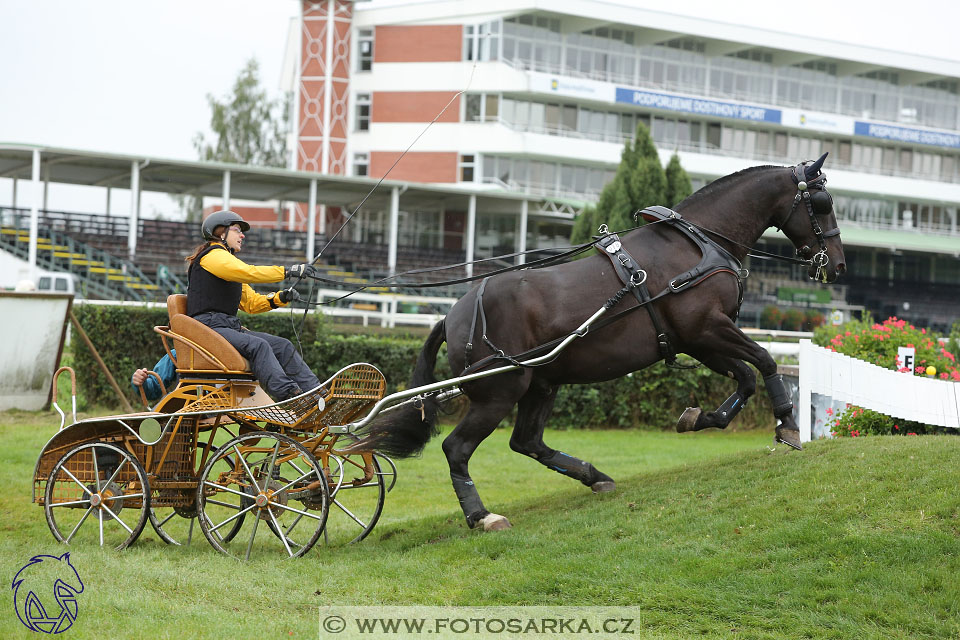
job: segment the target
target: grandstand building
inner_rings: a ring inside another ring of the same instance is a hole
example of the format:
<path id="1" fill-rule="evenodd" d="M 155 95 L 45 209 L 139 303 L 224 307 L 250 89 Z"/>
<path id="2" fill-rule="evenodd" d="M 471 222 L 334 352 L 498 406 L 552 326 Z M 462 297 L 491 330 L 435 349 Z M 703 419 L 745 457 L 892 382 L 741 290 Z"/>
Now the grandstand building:
<path id="1" fill-rule="evenodd" d="M 847 253 L 848 272 L 826 301 L 805 290 L 800 272 L 774 264 L 753 264 L 747 306 L 756 313 L 765 304 L 815 304 L 824 308 L 865 306 L 879 316 L 898 315 L 929 326 L 947 327 L 960 313 L 960 233 L 957 216 L 960 203 L 960 62 L 822 40 L 807 31 L 777 32 L 595 0 L 489 0 L 479 3 L 439 0 L 400 2 L 303 1 L 299 33 L 287 56 L 297 61 L 289 80 L 298 97 L 293 160 L 296 169 L 332 174 L 420 182 L 524 196 L 524 211 L 469 211 L 441 205 L 418 208 L 401 205 L 398 240 L 402 247 L 461 252 L 478 257 L 567 244 L 572 215 L 594 200 L 615 170 L 624 143 L 641 123 L 648 127 L 665 163 L 675 151 L 697 188 L 719 177 L 756 164 L 790 165 L 831 152 L 826 166 Z M 382 244 L 391 229 L 387 210 L 362 210 L 351 237 L 358 242 Z M 771 231 L 765 248 L 788 252 L 789 244 Z M 435 117 L 437 121 L 396 166 L 397 159 Z M 337 221 L 337 208 L 321 215 L 321 230 Z"/>

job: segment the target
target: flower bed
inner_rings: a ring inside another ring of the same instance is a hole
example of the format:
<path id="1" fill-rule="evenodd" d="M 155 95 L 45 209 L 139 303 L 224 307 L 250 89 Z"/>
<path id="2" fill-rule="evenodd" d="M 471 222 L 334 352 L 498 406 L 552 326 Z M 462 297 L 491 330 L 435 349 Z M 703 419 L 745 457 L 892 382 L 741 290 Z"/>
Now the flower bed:
<path id="1" fill-rule="evenodd" d="M 874 322 L 868 317 L 865 321 L 855 320 L 838 327 L 828 326 L 817 328 L 814 337 L 814 343 L 836 352 L 909 375 L 910 371 L 899 362 L 898 349 L 903 346 L 915 349 L 915 374 L 926 375 L 944 380 L 960 381 L 960 370 L 957 366 L 956 355 L 944 347 L 938 334 L 910 324 L 904 320 L 892 317 L 881 323 Z M 955 433 L 956 430 L 909 421 L 899 420 L 871 410 L 847 404 L 845 409 L 839 412 L 827 409 L 828 425 L 831 435 L 845 437 L 859 437 L 869 435 L 916 435 L 930 433 Z"/>

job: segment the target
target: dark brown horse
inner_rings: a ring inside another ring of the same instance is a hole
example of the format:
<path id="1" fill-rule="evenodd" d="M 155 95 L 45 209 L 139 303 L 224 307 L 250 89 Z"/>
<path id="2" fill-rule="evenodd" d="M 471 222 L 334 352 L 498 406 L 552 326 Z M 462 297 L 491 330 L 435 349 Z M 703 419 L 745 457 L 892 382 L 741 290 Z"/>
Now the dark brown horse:
<path id="1" fill-rule="evenodd" d="M 515 405 L 519 407 L 510 447 L 598 491 L 614 490 L 614 481 L 588 463 L 548 447 L 542 438 L 559 385 L 606 381 L 649 366 L 664 357 L 650 314 L 641 308 L 575 340 L 553 361 L 537 367 L 523 368 L 462 384 L 470 403 L 467 414 L 443 443 L 454 487 L 469 526 L 493 530 L 511 526 L 505 517 L 487 511 L 469 475 L 468 463 L 473 452 Z M 671 224 L 650 224 L 623 234 L 622 245 L 645 272 L 649 294 L 667 293 L 654 302 L 670 347 L 737 381 L 737 391 L 713 413 L 688 408 L 676 426 L 680 432 L 727 425 L 757 389 L 752 364 L 760 373 L 775 410 L 777 440 L 800 450 L 799 430 L 791 415 L 792 405 L 770 354 L 742 332 L 736 324 L 745 273 L 723 268 L 675 292 L 669 290 L 676 277 L 698 267 L 702 252 L 692 239 Z M 481 336 L 483 323 L 477 321 L 479 285 L 456 303 L 444 320 L 434 327 L 421 352 L 410 385 L 419 386 L 435 381 L 433 371 L 439 347 L 446 340 L 451 371 L 457 372 L 493 353 L 520 354 L 570 333 L 624 286 L 606 256 L 596 256 L 547 268 L 509 272 L 486 280 L 481 303 L 486 320 L 486 337 Z M 831 197 L 824 187 L 825 177 L 820 171 L 825 156 L 793 167 L 758 166 L 718 179 L 675 207 L 682 220 L 694 224 L 740 262 L 768 227 L 780 228 L 802 256 L 809 260 L 809 276 L 832 283 L 846 267 Z M 418 453 L 436 432 L 437 399 L 429 394 L 419 402 L 378 417 L 360 431 L 365 443 L 389 455 L 404 457 Z M 617 312 L 640 303 L 629 294 L 616 307 Z"/>

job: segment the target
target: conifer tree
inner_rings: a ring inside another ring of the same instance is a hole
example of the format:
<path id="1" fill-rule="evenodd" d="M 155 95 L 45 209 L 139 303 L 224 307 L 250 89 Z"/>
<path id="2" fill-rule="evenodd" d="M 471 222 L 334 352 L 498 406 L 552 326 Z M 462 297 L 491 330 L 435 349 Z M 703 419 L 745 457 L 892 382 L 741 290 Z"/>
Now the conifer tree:
<path id="1" fill-rule="evenodd" d="M 596 207 L 587 207 L 577 219 L 571 232 L 571 244 L 587 242 L 601 224 L 606 224 L 611 231 L 623 231 L 639 224 L 632 218 L 635 212 L 646 207 L 666 203 L 667 178 L 648 130 L 643 124 L 638 124 L 635 140 L 626 142 L 621 157 L 621 161 L 613 180 L 604 187 Z"/>
<path id="2" fill-rule="evenodd" d="M 667 186 L 666 187 L 666 206 L 673 207 L 693 193 L 692 184 L 688 175 L 681 165 L 678 155 L 674 152 L 665 170 Z"/>

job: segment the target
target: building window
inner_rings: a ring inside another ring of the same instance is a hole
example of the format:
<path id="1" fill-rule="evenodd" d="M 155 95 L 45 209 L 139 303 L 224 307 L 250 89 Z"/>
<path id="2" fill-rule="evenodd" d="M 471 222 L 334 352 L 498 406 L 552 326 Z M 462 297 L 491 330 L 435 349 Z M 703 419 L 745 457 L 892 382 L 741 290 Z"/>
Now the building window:
<path id="1" fill-rule="evenodd" d="M 353 156 L 353 175 L 358 176 L 367 176 L 369 173 L 369 153 L 355 153 Z"/>
<path id="2" fill-rule="evenodd" d="M 374 45 L 374 33 L 372 29 L 360 29 L 358 32 L 358 71 L 370 71 L 372 68 Z"/>
<path id="3" fill-rule="evenodd" d="M 368 131 L 370 126 L 371 106 L 371 98 L 370 94 L 356 94 L 356 131 Z"/>
<path id="4" fill-rule="evenodd" d="M 464 121 L 471 122 L 481 121 L 482 117 L 481 111 L 482 105 L 482 96 L 478 94 L 467 94 L 465 97 L 465 108 Z"/>
<path id="5" fill-rule="evenodd" d="M 459 163 L 459 173 L 461 182 L 474 182 L 475 159 L 475 155 L 461 155 Z"/>
<path id="6" fill-rule="evenodd" d="M 489 61 L 499 59 L 500 21 L 496 20 L 491 22 L 478 25 L 464 25 L 463 56 L 464 61 Z"/>

